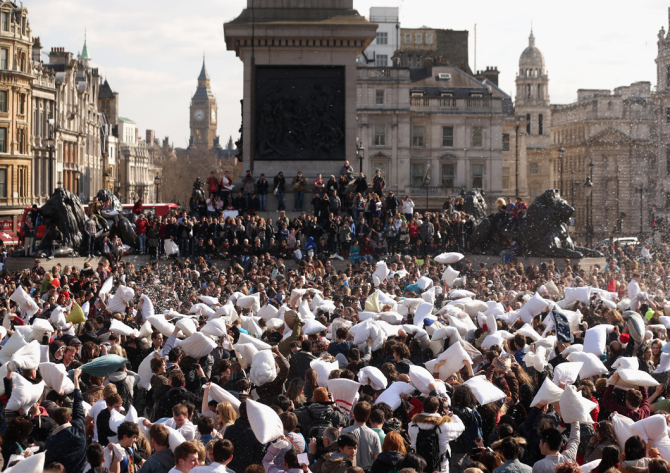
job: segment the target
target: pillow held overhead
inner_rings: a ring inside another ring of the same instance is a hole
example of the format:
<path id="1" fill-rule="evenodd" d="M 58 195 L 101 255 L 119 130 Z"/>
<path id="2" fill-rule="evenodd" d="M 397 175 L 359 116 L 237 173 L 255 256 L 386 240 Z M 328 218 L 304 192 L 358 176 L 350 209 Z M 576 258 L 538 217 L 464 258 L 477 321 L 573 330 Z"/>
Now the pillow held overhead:
<path id="1" fill-rule="evenodd" d="M 80 367 L 82 371 L 91 375 L 103 378 L 116 371 L 128 361 L 126 358 L 113 354 L 109 354 L 97 358 Z"/>
<path id="2" fill-rule="evenodd" d="M 598 406 L 597 404 L 584 398 L 581 394 L 577 392 L 575 387 L 571 385 L 567 385 L 559 400 L 559 405 L 564 423 L 568 424 L 576 422 L 583 423 L 594 423 L 589 413 Z"/>
<path id="3" fill-rule="evenodd" d="M 504 392 L 488 381 L 482 376 L 476 376 L 466 381 L 464 384 L 469 386 L 481 406 L 506 398 L 506 394 Z"/>
<path id="4" fill-rule="evenodd" d="M 530 407 L 536 407 L 540 402 L 545 402 L 549 404 L 556 402 L 558 402 L 564 390 L 560 388 L 555 384 L 546 377 L 540 389 L 531 402 Z"/>
<path id="5" fill-rule="evenodd" d="M 284 434 L 283 427 L 281 420 L 275 411 L 269 407 L 253 400 L 247 398 L 247 416 L 253 432 L 257 439 L 262 445 L 276 440 Z"/>
<path id="6" fill-rule="evenodd" d="M 216 343 L 208 336 L 200 332 L 197 332 L 177 344 L 191 357 L 198 359 L 211 353 L 216 347 Z"/>
<path id="7" fill-rule="evenodd" d="M 12 376 L 13 387 L 11 396 L 6 405 L 6 409 L 12 411 L 17 411 L 22 410 L 26 413 L 29 408 L 39 400 L 44 390 L 45 382 L 43 381 L 34 385 L 22 376 L 14 372 Z"/>
<path id="8" fill-rule="evenodd" d="M 571 362 L 582 362 L 583 365 L 579 372 L 579 375 L 581 379 L 589 378 L 593 376 L 597 376 L 608 372 L 608 370 L 600 360 L 600 359 L 591 353 L 581 352 L 575 352 L 568 355 L 567 359 Z"/>
<path id="9" fill-rule="evenodd" d="M 366 366 L 360 370 L 358 374 L 358 378 L 359 382 L 363 385 L 370 385 L 373 389 L 377 391 L 382 390 L 387 388 L 388 381 L 381 371 L 377 368 L 372 366 Z"/>
<path id="10" fill-rule="evenodd" d="M 554 374 L 553 381 L 557 386 L 562 382 L 566 382 L 566 385 L 570 385 L 575 382 L 584 363 L 582 362 L 570 362 L 566 363 L 562 363 L 558 365 L 554 369 Z"/>
<path id="11" fill-rule="evenodd" d="M 265 350 L 263 350 L 256 353 L 253 357 L 250 374 L 249 376 L 251 381 L 259 387 L 276 379 L 277 373 L 274 357 L 272 352 Z"/>

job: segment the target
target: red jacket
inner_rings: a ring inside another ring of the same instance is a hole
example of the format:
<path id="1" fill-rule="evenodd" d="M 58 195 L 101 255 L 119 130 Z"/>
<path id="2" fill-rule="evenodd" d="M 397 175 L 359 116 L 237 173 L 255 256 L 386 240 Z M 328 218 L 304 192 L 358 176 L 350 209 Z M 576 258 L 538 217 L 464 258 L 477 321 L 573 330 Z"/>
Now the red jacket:
<path id="1" fill-rule="evenodd" d="M 642 386 L 639 389 L 643 396 L 642 401 L 638 410 L 634 411 L 613 401 L 612 396 L 614 388 L 614 385 L 609 385 L 606 390 L 603 397 L 602 406 L 604 409 L 610 412 L 616 412 L 627 417 L 628 417 L 634 421 L 636 421 L 650 417 L 650 411 L 647 388 Z"/>
<path id="2" fill-rule="evenodd" d="M 141 219 L 143 220 L 138 220 L 136 221 L 137 233 L 139 235 L 146 234 L 147 226 L 147 220 L 145 219 Z"/>

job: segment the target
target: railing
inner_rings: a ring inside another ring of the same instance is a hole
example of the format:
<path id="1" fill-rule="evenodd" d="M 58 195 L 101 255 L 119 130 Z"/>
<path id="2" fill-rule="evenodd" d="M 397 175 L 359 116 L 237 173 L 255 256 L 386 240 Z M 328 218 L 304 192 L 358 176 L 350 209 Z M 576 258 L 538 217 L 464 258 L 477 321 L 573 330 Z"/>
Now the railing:
<path id="1" fill-rule="evenodd" d="M 409 189 L 410 195 L 416 198 L 423 196 L 453 196 L 460 195 L 461 188 L 451 187 L 445 187 L 431 186 L 429 187 L 412 187 Z"/>
<path id="2" fill-rule="evenodd" d="M 357 70 L 357 76 L 358 80 L 410 80 L 409 69 L 405 68 L 377 67 L 359 67 Z"/>
<path id="3" fill-rule="evenodd" d="M 410 104 L 411 108 L 429 109 L 425 111 L 457 110 L 492 113 L 502 113 L 502 101 L 497 99 L 483 98 L 472 98 L 460 99 L 448 97 L 435 97 L 431 98 L 419 97 L 410 97 Z"/>
<path id="4" fill-rule="evenodd" d="M 397 23 L 399 20 L 398 16 L 371 16 L 369 21 L 375 23 Z"/>

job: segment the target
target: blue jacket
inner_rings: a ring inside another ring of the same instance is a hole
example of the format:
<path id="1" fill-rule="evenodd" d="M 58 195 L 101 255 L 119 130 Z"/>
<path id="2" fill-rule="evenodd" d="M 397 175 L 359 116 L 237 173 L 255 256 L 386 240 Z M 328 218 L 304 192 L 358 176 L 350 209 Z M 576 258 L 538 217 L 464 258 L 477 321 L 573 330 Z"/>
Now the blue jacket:
<path id="1" fill-rule="evenodd" d="M 175 464 L 175 459 L 171 450 L 168 448 L 154 453 L 142 466 L 139 471 L 139 473 L 168 473 Z"/>
<path id="2" fill-rule="evenodd" d="M 74 398 L 72 413 L 71 426 L 64 429 L 48 437 L 44 445 L 44 450 L 46 450 L 45 465 L 55 462 L 61 463 L 65 468 L 68 473 L 81 473 L 86 465 L 86 446 L 85 416 L 82 404 L 83 398 L 80 390 L 76 389 L 73 394 Z"/>
<path id="3" fill-rule="evenodd" d="M 509 460 L 504 463 L 493 471 L 493 473 L 531 473 L 533 469 L 530 466 L 520 462 L 517 458 L 513 460 Z"/>

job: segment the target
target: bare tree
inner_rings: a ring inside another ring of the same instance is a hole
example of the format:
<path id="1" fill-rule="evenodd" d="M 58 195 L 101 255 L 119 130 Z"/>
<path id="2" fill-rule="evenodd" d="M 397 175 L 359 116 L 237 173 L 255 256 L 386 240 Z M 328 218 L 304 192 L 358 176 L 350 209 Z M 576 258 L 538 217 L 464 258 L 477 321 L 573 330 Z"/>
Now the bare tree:
<path id="1" fill-rule="evenodd" d="M 163 178 L 161 185 L 161 191 L 164 201 L 170 201 L 179 202 L 183 208 L 187 208 L 195 180 L 199 177 L 203 183 L 203 188 L 207 193 L 207 186 L 206 181 L 213 170 L 219 181 L 227 169 L 231 176 L 238 176 L 241 171 L 242 164 L 235 159 L 219 159 L 217 152 L 213 149 L 208 150 L 196 148 L 194 149 L 176 149 L 176 156 L 164 163 Z"/>

